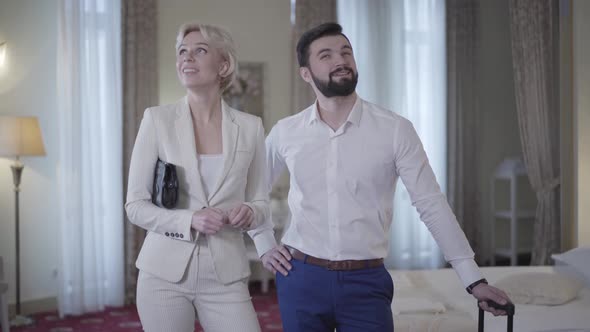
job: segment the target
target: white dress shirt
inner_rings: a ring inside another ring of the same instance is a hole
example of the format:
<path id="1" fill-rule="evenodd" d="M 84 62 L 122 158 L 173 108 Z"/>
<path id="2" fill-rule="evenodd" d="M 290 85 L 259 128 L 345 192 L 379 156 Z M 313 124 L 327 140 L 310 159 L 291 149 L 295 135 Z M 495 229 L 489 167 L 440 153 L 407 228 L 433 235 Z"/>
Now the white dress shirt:
<path id="1" fill-rule="evenodd" d="M 315 103 L 302 112 L 281 120 L 273 127 L 266 140 L 270 186 L 287 167 L 290 174 L 290 186 L 288 201 L 292 215 L 291 222 L 282 239 L 283 243 L 312 256 L 332 260 L 357 260 L 382 258 L 387 255 L 393 211 L 393 198 L 397 180 L 401 177 L 422 220 L 435 238 L 445 257 L 452 265 L 466 287 L 483 277 L 473 258 L 474 254 L 465 236 L 439 187 L 420 140 L 411 123 L 404 118 L 358 97 L 346 122 L 336 132 L 321 120 Z"/>

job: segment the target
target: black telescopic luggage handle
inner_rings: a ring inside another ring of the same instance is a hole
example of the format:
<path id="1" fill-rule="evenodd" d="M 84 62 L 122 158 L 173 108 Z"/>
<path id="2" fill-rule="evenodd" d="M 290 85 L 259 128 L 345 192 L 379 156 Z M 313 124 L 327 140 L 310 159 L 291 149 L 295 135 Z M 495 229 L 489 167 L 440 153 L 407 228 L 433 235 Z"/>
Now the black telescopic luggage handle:
<path id="1" fill-rule="evenodd" d="M 505 311 L 507 314 L 507 332 L 513 332 L 513 317 L 515 313 L 515 306 L 511 303 L 507 303 L 506 305 L 502 305 L 493 301 L 489 300 L 485 302 L 487 302 L 488 306 L 501 310 Z M 478 332 L 484 332 L 484 312 L 481 308 L 478 303 L 479 312 L 478 323 Z"/>

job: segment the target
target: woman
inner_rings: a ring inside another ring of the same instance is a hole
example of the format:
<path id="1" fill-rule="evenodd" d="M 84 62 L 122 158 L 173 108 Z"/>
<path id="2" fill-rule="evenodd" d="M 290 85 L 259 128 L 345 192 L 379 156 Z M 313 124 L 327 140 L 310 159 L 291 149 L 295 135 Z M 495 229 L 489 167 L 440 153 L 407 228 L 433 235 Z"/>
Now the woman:
<path id="1" fill-rule="evenodd" d="M 264 129 L 260 118 L 234 110 L 221 100 L 221 93 L 231 84 L 236 68 L 235 49 L 229 33 L 221 28 L 209 25 L 190 23 L 180 27 L 176 47 L 176 69 L 179 80 L 186 89 L 186 96 L 173 104 L 150 108 L 145 111 L 131 158 L 126 210 L 131 222 L 148 231 L 136 263 L 139 273 L 137 289 L 137 306 L 144 331 L 193 331 L 196 312 L 205 331 L 260 331 L 247 286 L 247 280 L 250 273 L 242 232 L 246 230 L 263 253 L 274 245 L 274 240 L 265 235 L 271 229 L 265 175 Z M 176 165 L 180 188 L 177 208 L 170 210 L 158 207 L 151 202 L 154 168 L 158 159 Z"/>

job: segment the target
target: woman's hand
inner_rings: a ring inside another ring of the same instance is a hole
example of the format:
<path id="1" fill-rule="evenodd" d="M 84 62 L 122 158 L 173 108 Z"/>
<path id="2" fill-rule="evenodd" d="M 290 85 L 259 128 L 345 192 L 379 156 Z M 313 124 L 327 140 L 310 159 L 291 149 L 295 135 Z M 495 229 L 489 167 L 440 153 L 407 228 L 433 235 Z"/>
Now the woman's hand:
<path id="1" fill-rule="evenodd" d="M 191 227 L 202 233 L 210 235 L 215 234 L 227 223 L 227 218 L 222 210 L 215 208 L 209 207 L 196 212 L 192 215 Z"/>
<path id="2" fill-rule="evenodd" d="M 243 230 L 247 229 L 251 226 L 254 219 L 254 215 L 253 211 L 249 206 L 244 204 L 240 204 L 240 205 L 230 210 L 228 216 L 229 224 L 236 228 Z"/>

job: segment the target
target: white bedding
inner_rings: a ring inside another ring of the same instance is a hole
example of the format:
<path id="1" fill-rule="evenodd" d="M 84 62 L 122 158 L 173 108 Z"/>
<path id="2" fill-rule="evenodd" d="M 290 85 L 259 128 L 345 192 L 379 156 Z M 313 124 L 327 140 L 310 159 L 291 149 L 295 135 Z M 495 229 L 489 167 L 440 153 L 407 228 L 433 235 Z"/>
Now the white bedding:
<path id="1" fill-rule="evenodd" d="M 455 272 L 451 269 L 441 269 L 439 270 L 420 270 L 410 271 L 390 270 L 395 286 L 395 292 L 392 307 L 394 314 L 395 332 L 448 332 L 477 331 L 478 310 L 474 298 L 466 293 Z M 558 306 L 516 305 L 516 314 L 514 318 L 514 331 L 523 332 L 546 332 L 551 331 L 590 332 L 590 289 L 584 288 L 580 292 L 577 298 L 570 302 Z M 483 267 L 482 271 L 489 282 L 493 284 L 501 278 L 508 275 L 526 272 L 546 272 L 555 273 L 553 267 L 547 266 L 539 267 Z M 485 332 L 499 332 L 506 331 L 506 317 L 496 317 L 486 312 L 485 317 Z"/>

